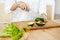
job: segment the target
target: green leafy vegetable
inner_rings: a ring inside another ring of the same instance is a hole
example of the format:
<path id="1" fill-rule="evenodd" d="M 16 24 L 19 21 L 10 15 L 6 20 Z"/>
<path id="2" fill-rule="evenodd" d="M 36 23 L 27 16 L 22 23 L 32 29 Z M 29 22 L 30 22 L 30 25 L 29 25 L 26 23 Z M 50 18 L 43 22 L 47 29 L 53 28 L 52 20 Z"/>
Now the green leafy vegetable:
<path id="1" fill-rule="evenodd" d="M 6 33 L 2 30 L 0 30 L 0 37 L 9 37 L 9 34 Z"/>
<path id="2" fill-rule="evenodd" d="M 0 35 L 0 36 L 4 36 L 7 37 L 8 36 L 12 38 L 12 40 L 19 40 L 19 37 L 20 39 L 23 35 L 24 30 L 23 29 L 21 30 L 18 29 L 16 25 L 12 24 L 8 24 L 8 26 L 2 31 L 3 35 Z M 1 32 L 0 31 L 0 33 L 1 33 Z"/>

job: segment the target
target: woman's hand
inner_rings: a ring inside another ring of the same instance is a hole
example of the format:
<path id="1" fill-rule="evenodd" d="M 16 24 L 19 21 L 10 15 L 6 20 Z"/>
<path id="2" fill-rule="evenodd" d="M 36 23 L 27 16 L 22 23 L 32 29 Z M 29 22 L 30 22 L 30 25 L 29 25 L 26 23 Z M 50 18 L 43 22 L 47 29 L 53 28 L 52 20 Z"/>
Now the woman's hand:
<path id="1" fill-rule="evenodd" d="M 30 10 L 30 7 L 25 3 L 21 1 L 19 2 L 18 2 L 12 5 L 11 9 L 9 10 L 13 11 L 17 9 L 19 5 L 19 7 L 23 10 L 28 11 Z"/>
<path id="2" fill-rule="evenodd" d="M 44 21 L 47 22 L 48 22 L 47 16 L 43 13 L 41 15 L 44 17 Z"/>
<path id="3" fill-rule="evenodd" d="M 10 9 L 11 11 L 15 11 L 18 7 L 18 4 L 16 2 L 15 5 L 14 3 Z"/>
<path id="4" fill-rule="evenodd" d="M 20 1 L 19 3 L 18 1 L 19 6 L 22 10 L 29 11 L 30 9 L 29 5 L 25 3 Z"/>

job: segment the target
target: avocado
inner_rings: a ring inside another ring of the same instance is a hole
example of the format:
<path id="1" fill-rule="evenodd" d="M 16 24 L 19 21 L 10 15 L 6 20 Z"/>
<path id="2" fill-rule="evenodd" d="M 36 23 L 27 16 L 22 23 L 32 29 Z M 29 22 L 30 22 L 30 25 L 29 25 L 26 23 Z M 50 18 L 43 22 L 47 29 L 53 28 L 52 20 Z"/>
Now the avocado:
<path id="1" fill-rule="evenodd" d="M 44 22 L 44 18 L 37 17 L 35 20 L 36 22 L 40 21 Z"/>
<path id="2" fill-rule="evenodd" d="M 39 26 L 44 26 L 46 24 L 44 22 L 40 23 L 41 22 L 36 22 L 36 25 Z"/>
<path id="3" fill-rule="evenodd" d="M 34 26 L 34 22 L 30 22 L 29 21 L 28 26 Z"/>

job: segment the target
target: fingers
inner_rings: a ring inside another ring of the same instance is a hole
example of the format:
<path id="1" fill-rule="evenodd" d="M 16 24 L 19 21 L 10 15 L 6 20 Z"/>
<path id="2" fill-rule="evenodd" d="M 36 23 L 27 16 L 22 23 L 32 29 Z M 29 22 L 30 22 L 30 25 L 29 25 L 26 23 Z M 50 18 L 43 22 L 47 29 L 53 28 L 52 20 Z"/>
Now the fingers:
<path id="1" fill-rule="evenodd" d="M 47 14 L 46 16 L 45 13 L 40 14 L 44 17 L 44 21 L 45 23 L 48 22 Z"/>
<path id="2" fill-rule="evenodd" d="M 18 6 L 17 2 L 15 5 L 14 3 L 10 9 L 12 11 L 16 10 Z"/>
<path id="3" fill-rule="evenodd" d="M 26 10 L 26 5 L 24 3 L 21 8 L 22 10 Z"/>
<path id="4" fill-rule="evenodd" d="M 27 9 L 26 7 L 26 11 L 29 11 L 30 9 L 29 5 L 26 5 Z"/>
<path id="5" fill-rule="evenodd" d="M 30 10 L 29 6 L 25 3 L 23 2 L 21 2 L 17 4 L 21 4 L 19 5 L 22 10 L 29 11 Z"/>
<path id="6" fill-rule="evenodd" d="M 23 10 L 28 11 L 30 10 L 29 4 L 28 6 L 26 3 L 20 1 L 20 2 L 17 3 L 12 5 L 11 9 L 9 9 L 13 11 L 16 10 L 18 6 Z"/>
<path id="7" fill-rule="evenodd" d="M 27 4 L 23 4 L 25 5 L 22 5 L 22 10 L 29 11 L 30 9 L 28 5 Z"/>
<path id="8" fill-rule="evenodd" d="M 44 18 L 44 22 L 47 23 L 48 21 L 48 19 Z"/>
<path id="9" fill-rule="evenodd" d="M 20 1 L 19 3 L 18 1 L 19 6 L 22 10 L 26 10 L 26 6 L 25 3 Z"/>

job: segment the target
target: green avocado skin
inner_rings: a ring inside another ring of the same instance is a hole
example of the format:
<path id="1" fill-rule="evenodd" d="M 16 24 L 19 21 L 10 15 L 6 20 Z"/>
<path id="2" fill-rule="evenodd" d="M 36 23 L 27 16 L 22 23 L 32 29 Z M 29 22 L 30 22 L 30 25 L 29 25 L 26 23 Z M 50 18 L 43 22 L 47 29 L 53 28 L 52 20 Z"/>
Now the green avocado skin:
<path id="1" fill-rule="evenodd" d="M 40 18 L 38 16 L 35 20 L 36 22 L 40 21 L 44 22 L 44 18 Z"/>
<path id="2" fill-rule="evenodd" d="M 44 26 L 45 24 L 36 23 L 37 26 Z"/>

